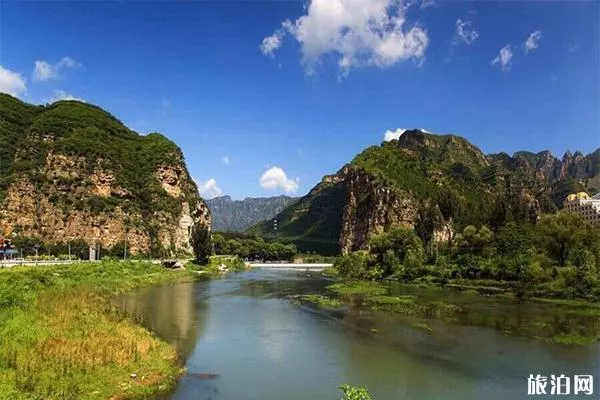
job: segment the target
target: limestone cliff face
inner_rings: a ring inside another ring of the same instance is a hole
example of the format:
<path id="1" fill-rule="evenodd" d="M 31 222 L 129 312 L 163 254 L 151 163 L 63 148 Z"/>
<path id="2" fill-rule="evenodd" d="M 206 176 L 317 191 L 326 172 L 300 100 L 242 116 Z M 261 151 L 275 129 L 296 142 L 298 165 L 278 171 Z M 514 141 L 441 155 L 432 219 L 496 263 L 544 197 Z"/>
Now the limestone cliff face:
<path id="1" fill-rule="evenodd" d="M 31 120 L 21 119 L 9 129 L 19 132 L 20 142 L 3 143 L 4 135 L 0 136 L 0 145 L 12 146 L 7 160 L 1 160 L 3 165 L 9 164 L 10 168 L 0 171 L 0 228 L 0 234 L 39 239 L 48 244 L 63 244 L 82 239 L 89 245 L 97 244 L 108 250 L 126 243 L 129 253 L 141 253 L 165 256 L 191 251 L 189 240 L 191 229 L 196 223 L 211 228 L 210 214 L 186 168 L 182 153 L 171 141 L 158 134 L 141 136 L 129 130 L 116 119 L 100 109 L 83 103 L 67 101 L 44 107 L 30 107 Z M 0 118 L 10 118 L 11 114 L 3 114 L 12 108 L 29 106 L 3 94 L 0 98 Z"/>
<path id="2" fill-rule="evenodd" d="M 50 153 L 47 158 L 46 164 L 42 171 L 47 183 L 42 187 L 32 182 L 31 178 L 25 175 L 19 177 L 9 186 L 0 211 L 0 228 L 7 233 L 15 232 L 26 237 L 37 237 L 48 243 L 55 244 L 81 239 L 90 244 L 98 244 L 105 248 L 111 248 L 126 241 L 130 253 L 150 253 L 153 248 L 161 248 L 166 255 L 179 251 L 191 251 L 189 240 L 191 229 L 196 223 L 210 227 L 210 213 L 204 202 L 196 193 L 195 186 L 188 177 L 183 164 L 168 166 L 162 165 L 157 168 L 155 175 L 163 190 L 179 204 L 175 213 L 164 211 L 157 211 L 149 215 L 129 208 L 131 193 L 117 184 L 114 173 L 106 169 L 98 168 L 89 173 L 83 167 L 86 161 L 79 157 Z M 109 203 L 115 199 L 124 200 L 121 204 L 100 209 L 91 209 L 86 206 L 100 197 Z"/>
<path id="3" fill-rule="evenodd" d="M 364 248 L 368 241 L 372 236 L 386 231 L 393 226 L 401 225 L 413 227 L 417 212 L 417 202 L 410 193 L 396 190 L 379 182 L 367 173 L 359 169 L 353 168 L 346 168 L 341 171 L 344 182 L 347 187 L 347 199 L 343 214 L 342 225 L 339 241 L 340 248 L 344 253 L 350 251 Z"/>

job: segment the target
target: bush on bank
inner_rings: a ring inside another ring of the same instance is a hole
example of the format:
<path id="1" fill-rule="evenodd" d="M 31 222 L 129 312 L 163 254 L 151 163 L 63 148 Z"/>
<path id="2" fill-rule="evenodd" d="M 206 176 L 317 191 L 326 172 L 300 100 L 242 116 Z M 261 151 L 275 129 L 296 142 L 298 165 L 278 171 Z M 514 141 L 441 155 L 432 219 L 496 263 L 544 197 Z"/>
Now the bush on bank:
<path id="1" fill-rule="evenodd" d="M 441 245 L 430 242 L 426 243 L 411 229 L 398 227 L 372 238 L 369 243 L 369 251 L 356 251 L 338 258 L 333 265 L 339 274 L 347 278 L 372 280 L 393 279 L 409 282 L 441 284 L 473 282 L 479 282 L 478 286 L 495 286 L 512 290 L 521 296 L 530 296 L 595 300 L 600 299 L 600 230 L 584 223 L 579 217 L 563 213 L 543 217 L 536 224 L 511 222 L 494 232 L 486 226 L 467 226 L 449 242 Z"/>

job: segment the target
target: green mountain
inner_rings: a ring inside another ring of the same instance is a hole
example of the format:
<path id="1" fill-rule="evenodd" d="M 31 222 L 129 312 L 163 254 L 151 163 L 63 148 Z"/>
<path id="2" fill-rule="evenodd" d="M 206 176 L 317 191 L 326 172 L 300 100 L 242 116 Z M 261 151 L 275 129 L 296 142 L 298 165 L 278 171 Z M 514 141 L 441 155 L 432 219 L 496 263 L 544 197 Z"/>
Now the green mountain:
<path id="1" fill-rule="evenodd" d="M 108 249 L 126 241 L 132 252 L 156 252 L 189 250 L 188 235 L 193 223 L 210 224 L 209 212 L 186 168 L 181 150 L 172 142 L 158 133 L 141 136 L 124 126 L 117 118 L 95 106 L 76 101 L 61 101 L 45 106 L 31 105 L 5 94 L 0 95 L 0 234 L 40 239 L 44 242 L 57 244 L 80 239 L 90 244 L 97 242 Z"/>
<path id="2" fill-rule="evenodd" d="M 270 219 L 283 210 L 288 205 L 296 200 L 296 198 L 282 195 L 273 197 L 255 198 L 248 197 L 241 200 L 232 200 L 230 196 L 220 196 L 205 201 L 211 213 L 213 231 L 222 232 L 242 232 L 261 221 Z"/>
<path id="3" fill-rule="evenodd" d="M 295 241 L 301 250 L 319 250 L 329 253 L 359 249 L 366 245 L 368 238 L 395 225 L 405 225 L 414 228 L 426 242 L 451 240 L 453 234 L 464 226 L 485 224 L 495 228 L 510 220 L 535 220 L 541 213 L 554 211 L 561 207 L 566 194 L 584 189 L 593 192 L 600 190 L 600 149 L 586 156 L 580 153 L 568 153 L 560 160 L 546 151 L 538 153 L 517 152 L 512 157 L 504 153 L 488 155 L 462 137 L 451 135 L 437 135 L 418 130 L 408 130 L 398 139 L 367 148 L 335 174 L 327 176 L 306 195 L 277 215 L 280 236 Z M 271 222 L 267 221 L 253 227 L 250 232 L 270 235 Z"/>

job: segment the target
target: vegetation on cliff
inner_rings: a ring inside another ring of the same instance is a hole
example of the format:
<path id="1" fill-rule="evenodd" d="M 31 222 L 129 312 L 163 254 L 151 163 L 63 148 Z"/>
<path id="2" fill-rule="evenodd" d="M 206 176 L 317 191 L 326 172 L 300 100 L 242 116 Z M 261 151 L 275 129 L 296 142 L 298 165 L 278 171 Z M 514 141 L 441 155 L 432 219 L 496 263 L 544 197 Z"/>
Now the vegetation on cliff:
<path id="1" fill-rule="evenodd" d="M 23 238 L 37 238 L 50 244 L 83 238 L 84 232 L 65 232 L 74 229 L 74 214 L 85 214 L 83 221 L 98 217 L 96 224 L 102 227 L 112 220 L 121 223 L 124 232 L 130 229 L 133 248 L 137 247 L 134 239 L 138 236 L 149 242 L 152 249 L 170 246 L 160 241 L 159 232 L 170 223 L 175 231 L 185 202 L 192 214 L 201 201 L 197 189 L 186 168 L 181 150 L 167 138 L 157 133 L 142 136 L 124 126 L 118 119 L 98 107 L 77 101 L 60 101 L 44 106 L 32 106 L 6 94 L 0 94 L 0 203 L 4 214 L 1 228 L 7 231 L 20 233 Z M 17 196 L 7 199 L 11 188 L 14 193 L 27 191 L 27 203 L 35 203 L 35 213 L 14 215 L 12 209 L 27 210 L 14 202 L 25 201 Z M 43 212 L 55 214 L 63 221 L 65 233 L 56 231 L 60 223 L 45 221 L 51 218 Z M 51 224 L 43 230 L 44 224 Z"/>
<path id="2" fill-rule="evenodd" d="M 40 399 L 153 398 L 166 391 L 175 383 L 181 371 L 175 350 L 146 330 L 136 325 L 126 316 L 111 305 L 110 298 L 113 293 L 160 282 L 189 276 L 187 272 L 170 271 L 152 263 L 132 262 L 104 262 L 96 263 L 74 264 L 62 267 L 18 267 L 0 270 L 0 399 Z"/>

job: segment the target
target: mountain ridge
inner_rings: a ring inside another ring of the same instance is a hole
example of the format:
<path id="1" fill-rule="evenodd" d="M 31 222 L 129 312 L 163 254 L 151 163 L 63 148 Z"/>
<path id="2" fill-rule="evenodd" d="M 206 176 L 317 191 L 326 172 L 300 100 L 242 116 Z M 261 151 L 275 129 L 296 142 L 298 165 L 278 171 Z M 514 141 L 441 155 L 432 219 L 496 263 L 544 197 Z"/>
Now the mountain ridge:
<path id="1" fill-rule="evenodd" d="M 269 220 L 288 205 L 297 199 L 286 195 L 267 197 L 246 197 L 242 200 L 233 200 L 230 196 L 226 195 L 213 198 L 206 201 L 207 205 L 211 211 L 214 231 L 229 231 L 242 232 L 260 221 Z"/>
<path id="2" fill-rule="evenodd" d="M 533 220 L 542 213 L 555 211 L 561 207 L 563 199 L 569 192 L 583 190 L 600 191 L 600 149 L 588 154 L 566 152 L 561 160 L 546 151 L 535 153 L 522 151 L 510 156 L 506 153 L 486 154 L 466 139 L 456 135 L 437 135 L 415 129 L 405 131 L 399 138 L 366 148 L 334 174 L 325 176 L 308 194 L 277 215 L 280 235 L 298 241 L 302 251 L 302 243 L 320 242 L 330 244 L 328 252 L 347 251 L 363 248 L 371 236 L 384 231 L 395 225 L 406 225 L 421 231 L 425 240 L 450 240 L 457 229 L 469 224 L 498 226 L 509 220 Z M 259 234 L 268 234 L 268 226 L 259 224 L 250 230 Z M 322 234 L 322 227 L 327 227 L 327 234 Z"/>

